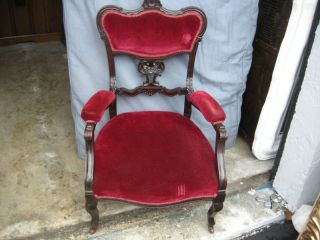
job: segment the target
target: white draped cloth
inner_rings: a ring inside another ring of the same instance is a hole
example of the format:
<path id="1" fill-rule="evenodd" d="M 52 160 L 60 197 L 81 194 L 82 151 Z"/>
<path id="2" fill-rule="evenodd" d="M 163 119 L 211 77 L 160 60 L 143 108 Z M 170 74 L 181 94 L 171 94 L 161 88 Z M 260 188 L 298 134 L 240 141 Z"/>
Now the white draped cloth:
<path id="1" fill-rule="evenodd" d="M 226 124 L 229 137 L 227 147 L 233 146 L 237 135 L 241 113 L 242 95 L 245 89 L 247 76 L 252 60 L 252 42 L 255 34 L 258 9 L 258 0 L 243 0 L 239 1 L 233 0 L 182 0 L 176 1 L 162 0 L 163 6 L 171 10 L 177 10 L 189 6 L 196 6 L 202 9 L 206 13 L 208 20 L 207 30 L 199 46 L 195 64 L 194 83 L 195 90 L 205 90 L 220 103 L 227 115 Z M 64 23 L 67 45 L 68 62 L 71 91 L 71 105 L 75 126 L 76 143 L 80 158 L 85 159 L 85 147 L 83 136 L 85 124 L 80 115 L 82 108 L 89 98 L 96 92 L 109 87 L 109 77 L 106 52 L 103 42 L 100 38 L 96 25 L 96 14 L 105 5 L 114 5 L 131 10 L 138 8 L 142 5 L 142 0 L 131 1 L 123 0 L 63 0 L 64 14 Z M 133 98 L 123 97 L 118 97 L 118 113 L 131 111 L 152 110 L 162 110 L 183 113 L 184 98 L 180 96 L 170 98 L 157 94 L 151 97 L 142 95 Z M 163 85 L 168 87 L 185 86 L 187 63 L 187 57 L 183 55 L 165 60 L 166 70 L 158 80 Z M 130 88 L 140 85 L 143 79 L 137 70 L 137 60 L 126 56 L 118 56 L 116 60 L 116 69 L 118 84 Z M 216 137 L 212 126 L 208 124 L 199 112 L 193 108 L 192 118 L 200 128 L 213 145 Z M 102 121 L 97 125 L 96 136 L 109 117 L 107 111 Z"/>

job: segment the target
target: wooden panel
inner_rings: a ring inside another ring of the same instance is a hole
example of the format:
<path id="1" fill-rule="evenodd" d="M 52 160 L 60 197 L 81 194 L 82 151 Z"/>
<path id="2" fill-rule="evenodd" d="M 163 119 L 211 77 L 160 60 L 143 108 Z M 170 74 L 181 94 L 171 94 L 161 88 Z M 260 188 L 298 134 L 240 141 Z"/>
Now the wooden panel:
<path id="1" fill-rule="evenodd" d="M 28 6 L 28 1 L 26 0 L 13 0 L 9 1 L 10 6 L 13 10 L 14 19 L 15 23 L 15 35 L 23 35 L 32 33 L 30 19 L 30 14 Z"/>
<path id="2" fill-rule="evenodd" d="M 64 39 L 64 35 L 61 33 L 46 33 L 44 34 L 40 34 L 26 35 L 16 36 L 6 37 L 0 38 L 0 46 L 2 45 L 6 45 L 18 43 L 29 42 L 38 42 L 57 41 L 62 40 Z"/>
<path id="3" fill-rule="evenodd" d="M 49 28 L 48 31 L 51 32 L 61 32 L 63 27 L 62 7 L 61 1 L 55 0 L 56 1 L 48 0 L 47 0 L 48 4 L 48 9 L 50 9 L 50 11 L 48 11 L 48 24 Z"/>
<path id="4" fill-rule="evenodd" d="M 240 124 L 240 131 L 251 143 L 253 140 L 255 131 L 259 118 L 264 103 L 268 92 L 272 77 L 272 75 L 279 49 L 285 33 L 292 7 L 292 0 L 260 0 L 259 7 L 259 13 L 257 26 L 257 30 L 254 43 L 253 62 L 249 73 L 245 92 L 243 96 L 242 117 Z"/>
<path id="5" fill-rule="evenodd" d="M 47 39 L 56 39 L 58 35 L 59 37 L 63 36 L 62 6 L 62 0 L 0 0 L 1 7 L 0 38 L 0 44 L 6 44 L 15 43 L 23 41 L 35 41 Z M 47 38 L 42 34 L 48 34 Z"/>
<path id="6" fill-rule="evenodd" d="M 61 32 L 62 30 L 62 8 L 61 1 L 55 0 L 56 1 L 48 0 L 32 0 L 32 4 L 33 20 L 35 28 L 35 33 L 44 33 Z"/>
<path id="7" fill-rule="evenodd" d="M 48 29 L 47 7 L 47 0 L 33 0 L 31 4 L 31 8 L 33 13 L 32 19 L 34 24 L 34 32 L 37 33 L 45 33 L 49 32 Z"/>
<path id="8" fill-rule="evenodd" d="M 6 0 L 0 0 L 0 37 L 5 36 L 12 35 L 13 33 L 10 15 L 8 1 Z"/>

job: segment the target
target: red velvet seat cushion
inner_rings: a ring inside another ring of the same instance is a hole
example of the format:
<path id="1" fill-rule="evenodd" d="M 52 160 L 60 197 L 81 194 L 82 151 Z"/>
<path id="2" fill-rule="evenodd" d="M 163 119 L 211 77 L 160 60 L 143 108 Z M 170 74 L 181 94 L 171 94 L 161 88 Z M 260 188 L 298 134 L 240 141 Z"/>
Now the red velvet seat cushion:
<path id="1" fill-rule="evenodd" d="M 121 200 L 150 205 L 159 205 L 175 203 L 193 199 L 206 198 L 214 198 L 218 190 L 218 185 L 215 156 L 211 146 L 198 127 L 189 119 L 175 112 L 134 112 L 121 114 L 109 121 L 101 131 L 95 142 L 94 184 L 93 188 L 95 197 Z"/>
<path id="2" fill-rule="evenodd" d="M 99 23 L 109 40 L 111 51 L 119 53 L 127 53 L 140 56 L 141 57 L 149 57 L 158 58 L 182 52 L 191 52 L 199 34 L 203 26 L 203 17 L 196 11 L 191 11 L 177 16 L 171 15 L 167 15 L 161 11 L 157 10 L 149 10 L 134 14 L 127 15 L 115 10 L 106 10 L 101 16 Z"/>

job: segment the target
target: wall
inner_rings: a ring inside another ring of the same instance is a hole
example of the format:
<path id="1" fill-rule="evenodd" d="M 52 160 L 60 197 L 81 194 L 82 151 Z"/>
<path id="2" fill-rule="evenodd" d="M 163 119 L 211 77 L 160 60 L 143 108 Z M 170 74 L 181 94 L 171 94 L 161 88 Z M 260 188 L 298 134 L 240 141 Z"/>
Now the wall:
<path id="1" fill-rule="evenodd" d="M 308 63 L 305 76 L 297 103 L 296 108 L 296 112 L 293 118 L 278 171 L 274 183 L 275 188 L 288 202 L 290 211 L 294 211 L 303 204 L 308 203 L 313 203 L 317 195 L 320 191 L 320 127 L 319 123 L 320 113 L 320 37 L 320 24 L 318 26 Z"/>
<path id="2" fill-rule="evenodd" d="M 0 45 L 32 41 L 39 41 L 58 40 L 63 37 L 62 10 L 62 5 L 61 0 L 0 0 Z"/>

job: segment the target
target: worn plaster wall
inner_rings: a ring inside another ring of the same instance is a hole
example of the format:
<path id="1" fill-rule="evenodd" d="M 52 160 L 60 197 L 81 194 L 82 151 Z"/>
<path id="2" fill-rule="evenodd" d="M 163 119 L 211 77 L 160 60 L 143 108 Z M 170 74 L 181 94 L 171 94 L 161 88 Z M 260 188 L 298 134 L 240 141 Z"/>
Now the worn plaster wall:
<path id="1" fill-rule="evenodd" d="M 320 126 L 319 122 L 320 116 L 320 25 L 318 25 L 314 42 L 308 62 L 305 76 L 297 103 L 296 108 L 296 112 L 293 118 L 278 172 L 274 182 L 274 187 L 288 202 L 290 211 L 294 211 L 303 204 L 313 202 L 320 191 Z"/>

